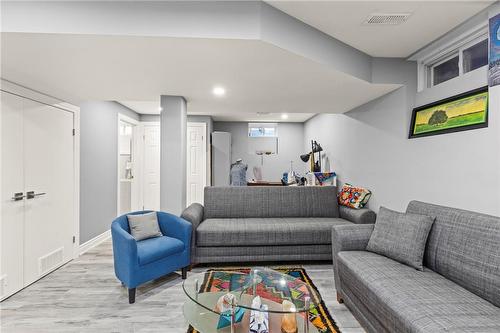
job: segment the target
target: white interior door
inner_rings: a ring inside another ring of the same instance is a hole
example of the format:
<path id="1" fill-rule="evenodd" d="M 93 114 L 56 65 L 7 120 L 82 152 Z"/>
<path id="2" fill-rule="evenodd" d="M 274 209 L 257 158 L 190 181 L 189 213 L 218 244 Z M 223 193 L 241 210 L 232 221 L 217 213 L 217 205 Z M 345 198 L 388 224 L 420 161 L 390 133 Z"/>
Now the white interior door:
<path id="1" fill-rule="evenodd" d="M 206 185 L 206 123 L 188 123 L 187 126 L 187 183 L 187 205 L 197 202 L 203 204 L 204 200 L 204 188 Z"/>
<path id="2" fill-rule="evenodd" d="M 2 186 L 1 223 L 2 232 L 1 245 L 0 298 L 9 295 L 21 289 L 24 285 L 23 272 L 24 240 L 24 199 L 16 200 L 12 199 L 17 192 L 24 196 L 23 145 L 23 99 L 12 94 L 1 92 L 1 140 Z"/>
<path id="3" fill-rule="evenodd" d="M 74 157 L 73 114 L 74 113 L 25 99 L 24 108 L 24 157 L 25 191 L 27 195 L 25 202 L 24 273 L 25 284 L 31 283 L 60 265 L 70 260 L 73 256 L 74 216 Z M 29 196 L 30 192 L 34 193 L 34 197 Z"/>
<path id="4" fill-rule="evenodd" d="M 8 93 L 2 92 L 1 114 L 2 212 L 0 292 L 2 298 L 10 295 L 28 285 L 73 258 L 75 244 L 73 238 L 75 230 L 75 177 L 77 177 L 75 168 L 74 113 L 40 103 Z M 16 193 L 20 194 L 18 199 L 12 199 Z"/>
<path id="5" fill-rule="evenodd" d="M 144 130 L 143 135 L 144 140 L 143 157 L 143 209 L 148 210 L 160 210 L 160 124 L 144 124 L 143 127 Z"/>

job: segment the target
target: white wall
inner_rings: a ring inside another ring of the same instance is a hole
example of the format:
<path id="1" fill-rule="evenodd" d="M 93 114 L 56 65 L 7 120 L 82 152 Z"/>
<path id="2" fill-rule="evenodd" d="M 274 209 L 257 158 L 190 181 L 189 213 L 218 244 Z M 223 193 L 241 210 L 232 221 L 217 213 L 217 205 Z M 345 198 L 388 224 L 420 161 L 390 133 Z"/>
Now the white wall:
<path id="1" fill-rule="evenodd" d="M 244 163 L 248 164 L 247 179 L 250 180 L 254 178 L 253 171 L 253 166 L 262 166 L 263 180 L 270 181 L 280 181 L 284 172 L 288 172 L 290 165 L 290 161 L 293 161 L 294 170 L 302 173 L 308 165 L 300 160 L 300 155 L 306 152 L 303 145 L 304 135 L 304 127 L 302 123 L 278 123 L 278 155 L 263 156 L 263 165 L 261 165 L 261 157 L 257 155 L 248 153 L 248 123 L 244 122 L 214 122 L 214 131 L 222 131 L 231 133 L 232 147 L 232 155 L 231 160 L 233 164 L 238 158 L 242 158 Z"/>
<path id="2" fill-rule="evenodd" d="M 117 216 L 117 188 L 118 168 L 117 164 L 118 148 L 118 114 L 120 113 L 135 119 L 139 120 L 138 114 L 118 103 L 111 101 L 89 101 L 81 104 L 80 123 L 80 217 L 80 240 L 81 244 L 109 230 L 112 220 Z"/>
<path id="3" fill-rule="evenodd" d="M 318 115 L 305 123 L 304 134 L 306 147 L 311 138 L 319 141 L 331 159 L 333 168 L 338 174 L 340 182 L 348 182 L 371 189 L 374 194 L 369 203 L 369 207 L 376 210 L 382 205 L 400 211 L 404 210 L 410 200 L 420 200 L 500 216 L 500 86 L 490 89 L 489 128 L 481 129 L 407 140 L 411 113 L 415 105 L 416 91 L 416 67 L 414 63 L 388 59 L 374 59 L 374 81 L 391 80 L 404 83 L 404 87 L 347 113 L 339 115 Z M 471 89 L 466 82 L 458 79 L 448 92 L 442 90 L 442 98 Z M 479 85 L 486 85 L 485 76 Z"/>

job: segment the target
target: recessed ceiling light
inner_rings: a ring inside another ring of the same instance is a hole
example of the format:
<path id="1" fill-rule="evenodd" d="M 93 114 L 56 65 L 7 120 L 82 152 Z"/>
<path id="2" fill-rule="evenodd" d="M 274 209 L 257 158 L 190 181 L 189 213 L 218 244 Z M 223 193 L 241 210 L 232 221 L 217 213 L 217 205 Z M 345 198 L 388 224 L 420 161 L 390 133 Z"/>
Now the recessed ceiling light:
<path id="1" fill-rule="evenodd" d="M 281 115 L 281 119 L 288 119 L 289 115 L 288 117 L 288 114 L 284 113 L 282 114 Z"/>
<path id="2" fill-rule="evenodd" d="M 224 96 L 226 92 L 224 87 L 217 86 L 213 88 L 212 93 L 216 96 Z"/>

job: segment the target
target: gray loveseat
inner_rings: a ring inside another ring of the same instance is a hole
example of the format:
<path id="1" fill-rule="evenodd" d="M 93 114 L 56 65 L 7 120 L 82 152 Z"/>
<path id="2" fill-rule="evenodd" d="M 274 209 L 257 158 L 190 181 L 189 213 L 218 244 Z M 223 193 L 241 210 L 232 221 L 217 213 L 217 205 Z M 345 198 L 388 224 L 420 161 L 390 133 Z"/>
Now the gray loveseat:
<path id="1" fill-rule="evenodd" d="M 413 201 L 407 206 L 407 212 L 436 217 L 428 239 L 424 255 L 424 271 L 419 271 L 380 255 L 365 251 L 368 241 L 373 229 L 373 225 L 353 226 L 334 226 L 332 233 L 335 280 L 339 301 L 344 301 L 368 332 L 402 332 L 500 332 L 500 218 L 467 211 Z"/>
<path id="2" fill-rule="evenodd" d="M 375 213 L 368 209 L 356 210 L 337 205 L 337 188 L 332 186 L 324 187 L 206 187 L 204 194 L 204 206 L 195 203 L 185 209 L 181 216 L 192 223 L 193 229 L 191 264 L 258 261 L 313 260 L 332 260 L 331 230 L 334 225 L 351 225 L 355 223 L 375 223 Z"/>

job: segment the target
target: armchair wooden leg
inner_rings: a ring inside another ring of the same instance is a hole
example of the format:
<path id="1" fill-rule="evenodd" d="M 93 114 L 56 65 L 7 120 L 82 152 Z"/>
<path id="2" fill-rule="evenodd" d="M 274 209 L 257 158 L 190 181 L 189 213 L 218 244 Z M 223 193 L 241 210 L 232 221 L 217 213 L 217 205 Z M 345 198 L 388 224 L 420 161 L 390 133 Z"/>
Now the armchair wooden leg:
<path id="1" fill-rule="evenodd" d="M 337 300 L 337 302 L 341 304 L 345 302 L 344 301 L 341 296 L 340 293 L 337 292 L 336 294 Z"/>
<path id="2" fill-rule="evenodd" d="M 183 267 L 181 271 L 182 271 L 182 279 L 186 279 L 187 277 L 187 275 L 188 267 Z"/>
<path id="3" fill-rule="evenodd" d="M 129 304 L 131 304 L 135 303 L 136 288 L 129 288 L 128 291 L 129 300 Z"/>

